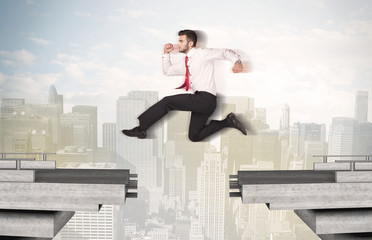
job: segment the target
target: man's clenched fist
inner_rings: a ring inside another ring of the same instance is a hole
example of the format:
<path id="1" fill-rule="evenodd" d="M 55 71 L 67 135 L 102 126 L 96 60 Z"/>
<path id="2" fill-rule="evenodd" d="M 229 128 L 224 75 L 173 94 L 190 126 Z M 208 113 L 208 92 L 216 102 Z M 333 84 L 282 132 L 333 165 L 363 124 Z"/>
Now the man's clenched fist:
<path id="1" fill-rule="evenodd" d="M 169 43 L 168 43 L 164 45 L 164 54 L 165 54 L 169 53 L 174 50 L 173 44 Z"/>

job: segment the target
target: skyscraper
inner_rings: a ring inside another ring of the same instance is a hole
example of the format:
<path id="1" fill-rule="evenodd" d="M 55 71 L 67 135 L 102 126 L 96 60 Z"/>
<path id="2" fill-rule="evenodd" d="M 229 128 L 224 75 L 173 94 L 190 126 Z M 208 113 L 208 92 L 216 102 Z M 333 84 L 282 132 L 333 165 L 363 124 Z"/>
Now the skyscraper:
<path id="1" fill-rule="evenodd" d="M 329 148 L 328 155 L 353 155 L 358 154 L 359 130 L 359 125 L 357 120 L 352 118 L 337 117 L 332 119 L 332 124 L 330 129 L 329 138 Z"/>
<path id="2" fill-rule="evenodd" d="M 372 123 L 368 122 L 366 123 L 360 123 L 359 125 L 360 129 L 359 140 L 359 154 L 366 155 L 372 155 Z"/>
<path id="3" fill-rule="evenodd" d="M 264 108 L 255 108 L 255 119 L 261 121 L 262 123 L 266 123 L 266 109 Z"/>
<path id="4" fill-rule="evenodd" d="M 199 212 L 200 214 L 200 220 L 204 229 L 204 235 L 206 239 L 223 240 L 224 238 L 225 204 L 225 199 L 227 198 L 225 190 L 226 179 L 224 171 L 224 165 L 220 153 L 211 152 L 207 152 L 199 170 L 198 179 L 199 177 L 198 185 L 200 208 Z"/>
<path id="5" fill-rule="evenodd" d="M 94 150 L 97 148 L 97 107 L 95 106 L 89 106 L 77 105 L 72 108 L 72 113 L 87 114 L 89 117 L 88 137 L 88 143 L 87 147 Z"/>
<path id="6" fill-rule="evenodd" d="M 51 119 L 52 123 L 52 128 L 50 132 L 46 132 L 51 136 L 51 144 L 52 148 L 48 150 L 51 151 L 55 151 L 61 147 L 61 140 L 60 117 L 60 107 L 57 105 L 38 104 L 36 105 L 21 105 L 13 106 L 15 116 L 16 115 L 21 115 L 28 116 L 36 118 L 40 117 L 43 118 Z"/>
<path id="7" fill-rule="evenodd" d="M 185 190 L 186 178 L 185 180 L 186 175 L 185 170 L 186 170 L 185 166 L 183 166 L 182 162 L 182 158 L 178 157 L 175 165 L 170 168 L 169 169 L 168 190 L 170 198 L 174 198 L 175 200 L 179 201 L 183 208 L 185 205 L 185 199 L 186 193 L 185 195 Z"/>
<path id="8" fill-rule="evenodd" d="M 114 217 L 114 206 L 110 205 L 103 205 L 99 212 L 83 212 L 77 211 L 74 215 L 60 232 L 61 240 L 75 240 L 79 239 L 100 240 L 115 240 L 114 235 L 114 225 L 116 220 Z M 67 163 L 60 167 L 65 168 L 82 168 L 86 169 L 95 168 L 99 169 L 106 168 L 114 168 L 114 165 L 110 165 L 106 163 L 98 163 L 94 165 L 86 163 L 78 163 Z"/>
<path id="9" fill-rule="evenodd" d="M 305 150 L 305 142 L 310 141 L 319 141 L 324 142 L 325 140 L 325 124 L 305 123 L 296 122 L 291 128 L 290 131 L 290 147 L 293 147 L 293 152 L 292 153 L 296 156 L 301 157 L 299 158 L 304 159 Z"/>
<path id="10" fill-rule="evenodd" d="M 286 105 L 282 108 L 282 115 L 280 121 L 280 129 L 283 130 L 289 130 L 290 124 L 290 110 L 288 104 L 284 104 Z"/>
<path id="11" fill-rule="evenodd" d="M 57 105 L 59 109 L 59 114 L 62 114 L 63 112 L 63 95 L 59 95 L 54 85 L 51 85 L 49 89 L 48 98 L 48 105 Z"/>
<path id="12" fill-rule="evenodd" d="M 61 115 L 61 128 L 63 131 L 62 140 L 63 146 L 73 146 L 89 148 L 89 143 L 90 119 L 89 121 L 90 116 L 88 114 L 74 113 L 66 113 Z"/>
<path id="13" fill-rule="evenodd" d="M 0 151 L 3 152 L 21 153 L 32 152 L 46 152 L 51 151 L 51 143 L 52 123 L 51 119 L 45 118 L 39 116 L 35 117 L 24 113 L 7 117 L 9 118 L 0 119 Z"/>
<path id="14" fill-rule="evenodd" d="M 356 92 L 355 107 L 355 119 L 356 119 L 361 123 L 366 123 L 368 120 L 368 91 L 358 91 Z"/>
<path id="15" fill-rule="evenodd" d="M 113 153 L 116 149 L 116 123 L 104 123 L 103 126 L 102 130 L 103 132 L 102 136 L 103 148 L 104 148 L 109 151 L 113 151 Z"/>
<path id="16" fill-rule="evenodd" d="M 120 158 L 118 164 L 121 167 L 129 168 L 139 174 L 139 186 L 145 186 L 148 188 L 156 188 L 157 184 L 157 180 L 156 176 L 157 172 L 157 165 L 156 148 L 155 144 L 157 143 L 156 139 L 152 139 L 150 135 L 160 129 L 153 128 L 148 131 L 148 138 L 145 139 L 129 138 L 122 134 L 121 130 L 131 128 L 138 125 L 138 121 L 137 117 L 144 111 L 158 100 L 158 92 L 145 92 L 135 91 L 133 92 L 129 92 L 127 96 L 120 97 L 117 101 L 117 120 L 116 143 L 116 149 L 117 153 Z M 163 138 L 158 134 L 157 138 Z M 123 166 L 128 163 L 131 165 Z"/>
<path id="17" fill-rule="evenodd" d="M 274 169 L 280 169 L 281 149 L 281 144 L 279 140 L 279 131 L 275 130 L 264 130 L 266 131 L 261 131 L 257 133 L 255 140 L 253 142 L 253 157 L 258 161 L 263 161 L 270 162 L 274 163 Z"/>
<path id="18" fill-rule="evenodd" d="M 304 168 L 310 170 L 314 169 L 313 168 L 313 163 L 322 161 L 322 159 L 318 157 L 312 157 L 315 155 L 326 155 L 327 153 L 327 145 L 325 142 L 317 141 L 306 141 L 305 144 L 304 152 L 305 156 Z"/>
<path id="19" fill-rule="evenodd" d="M 14 111 L 13 106 L 21 105 L 25 105 L 25 101 L 24 99 L 12 98 L 4 98 L 6 99 L 1 99 L 1 118 L 6 118 L 13 115 Z"/>

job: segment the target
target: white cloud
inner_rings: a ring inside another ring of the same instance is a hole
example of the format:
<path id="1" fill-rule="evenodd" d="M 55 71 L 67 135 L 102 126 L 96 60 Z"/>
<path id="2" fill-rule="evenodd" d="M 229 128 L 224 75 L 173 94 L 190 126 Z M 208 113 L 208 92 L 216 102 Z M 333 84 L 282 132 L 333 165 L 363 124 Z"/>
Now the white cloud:
<path id="1" fill-rule="evenodd" d="M 8 60 L 2 60 L 0 61 L 4 64 L 2 65 L 9 66 L 15 66 L 16 65 L 14 61 Z"/>
<path id="2" fill-rule="evenodd" d="M 14 61 L 21 64 L 33 65 L 34 62 L 36 58 L 32 53 L 26 50 L 22 49 L 23 50 L 11 51 L 13 52 L 7 51 L 0 51 L 0 57 L 2 57 L 9 61 Z"/>
<path id="3" fill-rule="evenodd" d="M 74 12 L 74 15 L 82 17 L 90 17 L 93 15 L 89 12 Z"/>
<path id="4" fill-rule="evenodd" d="M 59 60 L 64 60 L 76 62 L 80 61 L 80 58 L 78 56 L 74 55 L 65 54 L 61 53 L 58 53 L 57 58 Z"/>
<path id="5" fill-rule="evenodd" d="M 97 45 L 92 47 L 92 50 L 95 51 L 99 51 L 104 50 L 110 48 L 112 48 L 112 45 L 111 44 L 106 42 L 103 42 Z"/>
<path id="6" fill-rule="evenodd" d="M 18 97 L 27 98 L 27 101 L 33 103 L 44 103 L 46 93 L 50 85 L 55 83 L 59 81 L 61 74 L 55 73 L 43 74 L 21 73 L 16 73 L 12 75 L 5 75 L 0 73 L 0 89 L 2 97 Z"/>
<path id="7" fill-rule="evenodd" d="M 109 21 L 115 22 L 119 22 L 123 21 L 127 18 L 129 17 L 135 19 L 146 17 L 152 17 L 157 16 L 159 15 L 155 12 L 151 10 L 138 9 L 136 10 L 129 10 L 122 8 L 115 10 L 114 14 L 111 14 L 107 17 Z"/>
<path id="8" fill-rule="evenodd" d="M 165 30 L 161 30 L 157 28 L 143 27 L 142 29 L 144 33 L 148 38 L 152 36 L 162 40 L 165 41 L 169 41 L 168 39 L 173 37 L 174 35 L 174 33 L 169 33 L 169 32 Z"/>
<path id="9" fill-rule="evenodd" d="M 138 18 L 152 16 L 156 16 L 156 13 L 155 12 L 150 10 L 145 10 L 141 9 L 139 10 L 132 10 L 128 11 L 129 16 L 131 16 L 133 18 Z"/>
<path id="10" fill-rule="evenodd" d="M 6 76 L 2 73 L 0 71 L 0 87 L 1 85 L 1 84 L 5 82 L 6 78 Z"/>
<path id="11" fill-rule="evenodd" d="M 50 44 L 52 42 L 47 40 L 40 38 L 31 37 L 28 39 L 40 45 L 42 45 L 46 46 Z"/>
<path id="12" fill-rule="evenodd" d="M 158 52 L 152 51 L 138 45 L 135 45 L 130 48 L 124 51 L 124 55 L 128 57 L 133 61 L 135 61 L 142 65 L 147 66 L 153 66 L 154 64 L 155 63 L 160 61 L 160 58 L 161 52 Z"/>
<path id="13" fill-rule="evenodd" d="M 69 46 L 76 48 L 76 47 L 80 47 L 80 45 L 76 43 L 69 43 Z"/>

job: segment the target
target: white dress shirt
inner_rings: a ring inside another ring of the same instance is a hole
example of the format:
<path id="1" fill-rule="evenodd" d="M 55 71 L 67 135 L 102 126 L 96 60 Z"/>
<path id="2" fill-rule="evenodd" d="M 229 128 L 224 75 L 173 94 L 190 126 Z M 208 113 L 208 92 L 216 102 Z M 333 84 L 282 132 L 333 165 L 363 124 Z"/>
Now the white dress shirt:
<path id="1" fill-rule="evenodd" d="M 199 48 L 193 48 L 187 53 L 188 59 L 187 63 L 189 71 L 190 88 L 195 91 L 205 91 L 210 93 L 216 96 L 216 90 L 214 74 L 214 65 L 213 60 L 223 59 L 225 60 L 229 60 L 234 63 L 240 59 L 239 55 L 233 51 L 228 49 L 221 49 Z M 185 76 L 186 70 L 185 62 L 182 61 L 172 64 L 170 54 L 163 54 L 162 60 L 163 70 L 164 74 L 168 76 L 182 75 Z"/>

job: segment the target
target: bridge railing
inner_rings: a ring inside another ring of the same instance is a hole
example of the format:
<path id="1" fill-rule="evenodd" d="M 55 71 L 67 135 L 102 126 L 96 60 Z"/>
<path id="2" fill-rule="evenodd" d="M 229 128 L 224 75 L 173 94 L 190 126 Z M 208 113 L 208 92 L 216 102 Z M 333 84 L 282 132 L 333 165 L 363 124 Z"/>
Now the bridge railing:
<path id="1" fill-rule="evenodd" d="M 56 155 L 56 153 L 7 153 L 3 152 L 1 153 L 0 154 L 0 158 L 4 160 L 5 160 L 10 157 L 13 158 L 14 158 L 14 156 L 20 155 L 24 155 L 28 156 L 29 155 L 38 156 L 40 160 L 40 156 L 42 160 L 43 161 L 47 161 L 47 156 L 50 155 Z"/>
<path id="2" fill-rule="evenodd" d="M 365 161 L 370 161 L 372 159 L 372 155 L 313 155 L 313 157 L 322 157 L 323 159 L 323 163 L 327 163 L 328 162 L 328 158 L 335 158 L 333 157 L 341 158 L 364 158 Z M 359 159 L 357 160 L 350 160 L 351 161 L 362 161 Z M 348 161 L 350 161 L 348 160 L 345 160 L 345 162 Z M 338 161 L 342 161 L 344 160 L 340 160 Z"/>

